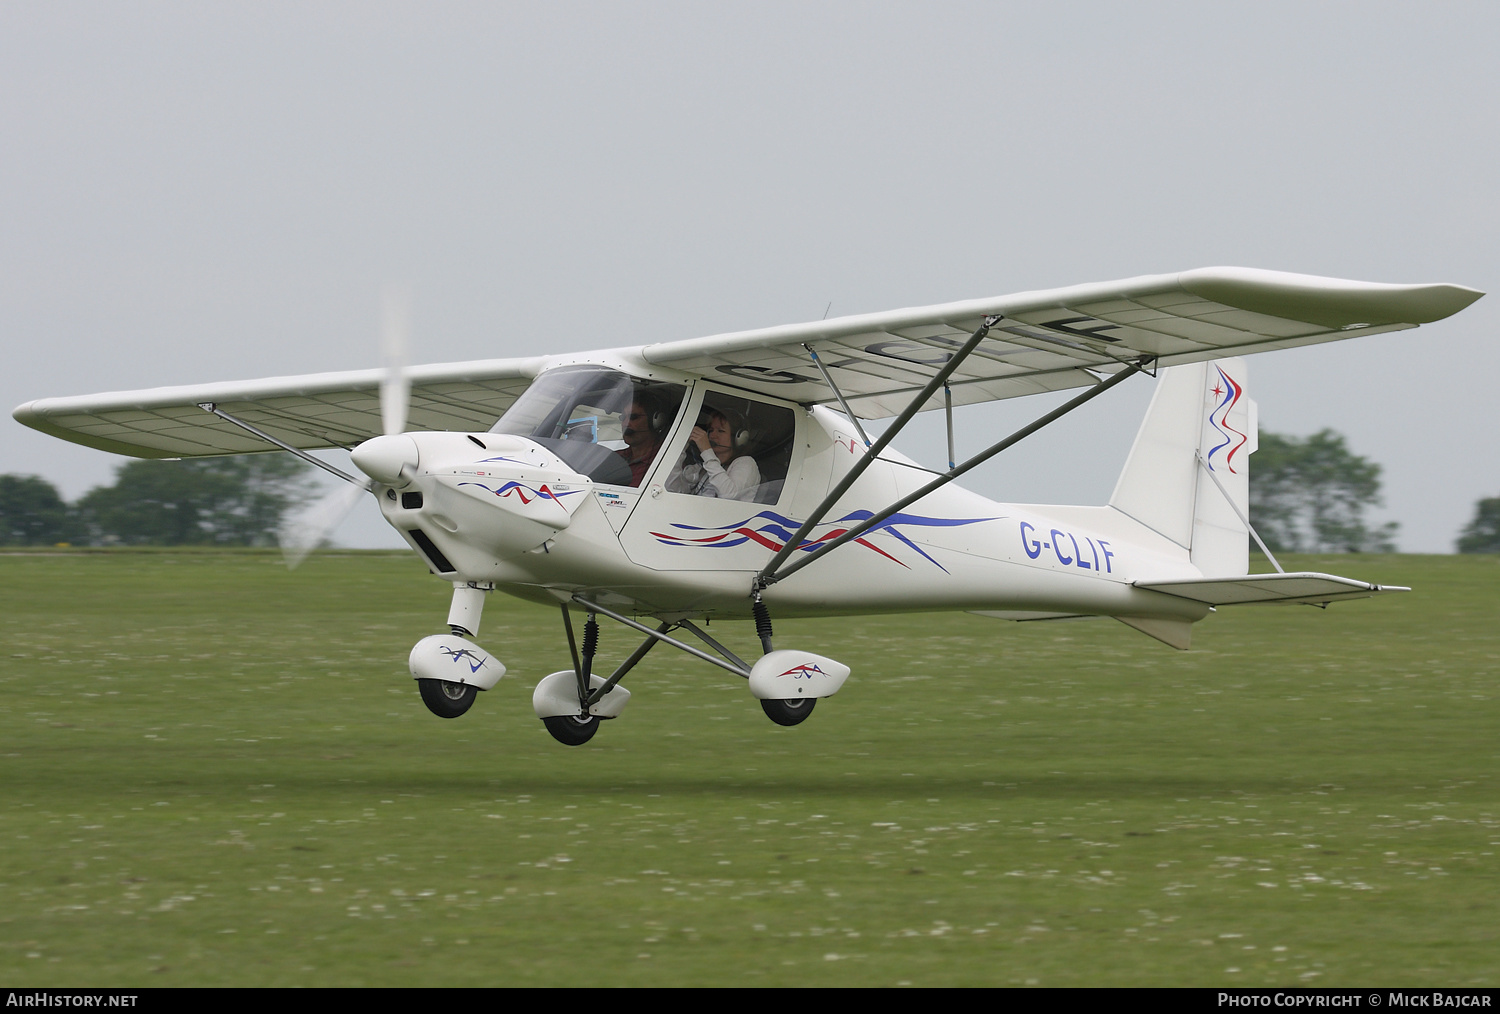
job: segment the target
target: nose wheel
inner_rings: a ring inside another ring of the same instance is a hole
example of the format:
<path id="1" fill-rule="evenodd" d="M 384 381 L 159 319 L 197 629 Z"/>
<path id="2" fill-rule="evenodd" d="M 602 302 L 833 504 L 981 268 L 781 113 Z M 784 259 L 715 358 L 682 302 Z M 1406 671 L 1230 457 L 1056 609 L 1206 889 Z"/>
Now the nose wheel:
<path id="1" fill-rule="evenodd" d="M 433 714 L 446 719 L 457 718 L 466 713 L 474 703 L 479 691 L 493 688 L 505 672 L 505 666 L 481 647 L 462 635 L 468 632 L 455 626 L 453 634 L 426 636 L 414 646 L 408 660 L 409 671 L 416 680 L 422 701 Z"/>
<path id="2" fill-rule="evenodd" d="M 419 679 L 417 681 L 423 702 L 433 714 L 443 718 L 458 718 L 469 710 L 477 697 L 477 688 L 469 685 L 434 679 Z"/>

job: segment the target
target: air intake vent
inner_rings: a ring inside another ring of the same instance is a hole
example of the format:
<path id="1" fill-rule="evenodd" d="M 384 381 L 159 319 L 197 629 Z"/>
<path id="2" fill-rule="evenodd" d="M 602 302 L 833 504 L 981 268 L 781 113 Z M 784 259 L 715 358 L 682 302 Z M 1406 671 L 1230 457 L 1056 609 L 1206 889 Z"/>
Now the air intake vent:
<path id="1" fill-rule="evenodd" d="M 423 494 L 419 491 L 411 491 L 401 493 L 401 505 L 403 509 L 414 510 L 421 509 L 423 505 Z"/>
<path id="2" fill-rule="evenodd" d="M 424 555 L 434 570 L 440 574 L 454 573 L 456 569 L 425 533 L 419 529 L 411 529 L 408 533 Z"/>

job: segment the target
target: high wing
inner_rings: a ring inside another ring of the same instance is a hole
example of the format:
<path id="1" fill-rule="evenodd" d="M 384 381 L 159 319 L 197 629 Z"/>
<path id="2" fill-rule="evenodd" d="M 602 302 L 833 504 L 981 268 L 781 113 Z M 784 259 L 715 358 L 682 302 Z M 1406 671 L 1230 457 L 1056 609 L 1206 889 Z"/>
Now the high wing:
<path id="1" fill-rule="evenodd" d="M 947 362 L 987 316 L 1004 315 L 949 379 L 954 404 L 969 404 L 1095 384 L 1145 355 L 1170 365 L 1404 329 L 1450 316 L 1483 294 L 1457 285 L 1386 285 L 1241 268 L 1205 269 L 799 324 L 608 351 L 793 401 L 823 404 L 837 399 L 810 356 L 815 350 L 856 415 L 871 419 L 897 414 Z M 73 442 L 137 457 L 191 457 L 267 450 L 266 442 L 198 407 L 207 402 L 296 449 L 351 447 L 382 432 L 378 393 L 385 371 L 369 370 L 37 400 L 18 407 L 13 416 L 28 426 Z M 408 429 L 483 430 L 493 424 L 549 361 L 541 356 L 412 367 Z"/>
<path id="2" fill-rule="evenodd" d="M 874 420 L 899 413 L 990 314 L 1004 316 L 948 381 L 954 404 L 968 404 L 1096 384 L 1145 354 L 1164 366 L 1293 347 L 1410 328 L 1447 317 L 1478 299 L 1484 293 L 1450 284 L 1397 285 L 1361 282 L 1244 268 L 1216 267 L 755 330 L 651 345 L 641 350 L 646 360 L 796 402 L 831 402 L 836 400 L 809 353 L 815 350 L 856 415 Z M 942 399 L 935 396 L 926 407 L 941 407 Z"/>
<path id="3" fill-rule="evenodd" d="M 379 369 L 36 400 L 14 410 L 16 420 L 54 436 L 108 451 L 145 458 L 208 456 L 269 450 L 268 443 L 198 407 L 207 402 L 301 450 L 352 446 L 381 433 L 380 386 L 387 372 Z M 411 382 L 408 429 L 485 431 L 498 419 L 546 363 L 537 357 L 411 367 L 407 372 Z"/>

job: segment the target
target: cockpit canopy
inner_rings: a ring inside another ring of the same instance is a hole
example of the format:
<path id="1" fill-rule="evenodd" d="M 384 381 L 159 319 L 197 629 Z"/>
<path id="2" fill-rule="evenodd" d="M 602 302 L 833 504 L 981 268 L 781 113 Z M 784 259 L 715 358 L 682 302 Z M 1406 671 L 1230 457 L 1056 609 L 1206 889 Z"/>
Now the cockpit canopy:
<path id="1" fill-rule="evenodd" d="M 682 405 L 686 391 L 684 385 L 641 379 L 602 366 L 581 366 L 554 370 L 541 374 L 490 430 L 530 438 L 558 455 L 567 465 L 596 482 L 626 486 L 634 485 L 629 457 L 631 448 L 646 440 L 658 448 L 668 433 Z M 648 431 L 642 435 L 630 423 L 633 406 L 643 409 L 638 420 Z"/>

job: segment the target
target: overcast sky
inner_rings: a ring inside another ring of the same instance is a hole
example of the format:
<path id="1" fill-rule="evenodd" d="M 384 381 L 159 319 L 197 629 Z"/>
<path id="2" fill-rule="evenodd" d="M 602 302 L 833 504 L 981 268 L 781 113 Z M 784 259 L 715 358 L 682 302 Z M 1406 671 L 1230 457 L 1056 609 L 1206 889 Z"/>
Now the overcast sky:
<path id="1" fill-rule="evenodd" d="M 451 361 L 653 342 L 846 314 L 1223 263 L 1389 282 L 1452 282 L 1493 291 L 1499 271 L 1500 5 L 1337 3 L 422 3 L 6 3 L 0 5 L 0 397 L 5 409 L 37 397 L 375 366 L 381 286 L 400 281 L 412 289 L 414 360 Z M 1479 497 L 1500 495 L 1500 451 L 1491 433 L 1499 295 L 1444 322 L 1409 332 L 1251 358 L 1249 386 L 1265 430 L 1301 435 L 1332 426 L 1383 469 L 1387 509 L 1406 551 L 1448 552 Z M 1152 385 L 1139 378 L 966 478 L 969 487 L 1007 501 L 1099 503 L 1108 498 Z M 4 417 L 0 472 L 40 473 L 70 497 L 109 480 L 120 458 L 46 437 Z M 1029 399 L 960 411 L 962 456 L 1052 405 Z M 371 504 L 341 534 L 348 544 L 398 544 Z M 902 448 L 933 465 L 944 457 L 941 420 L 927 418 Z"/>

